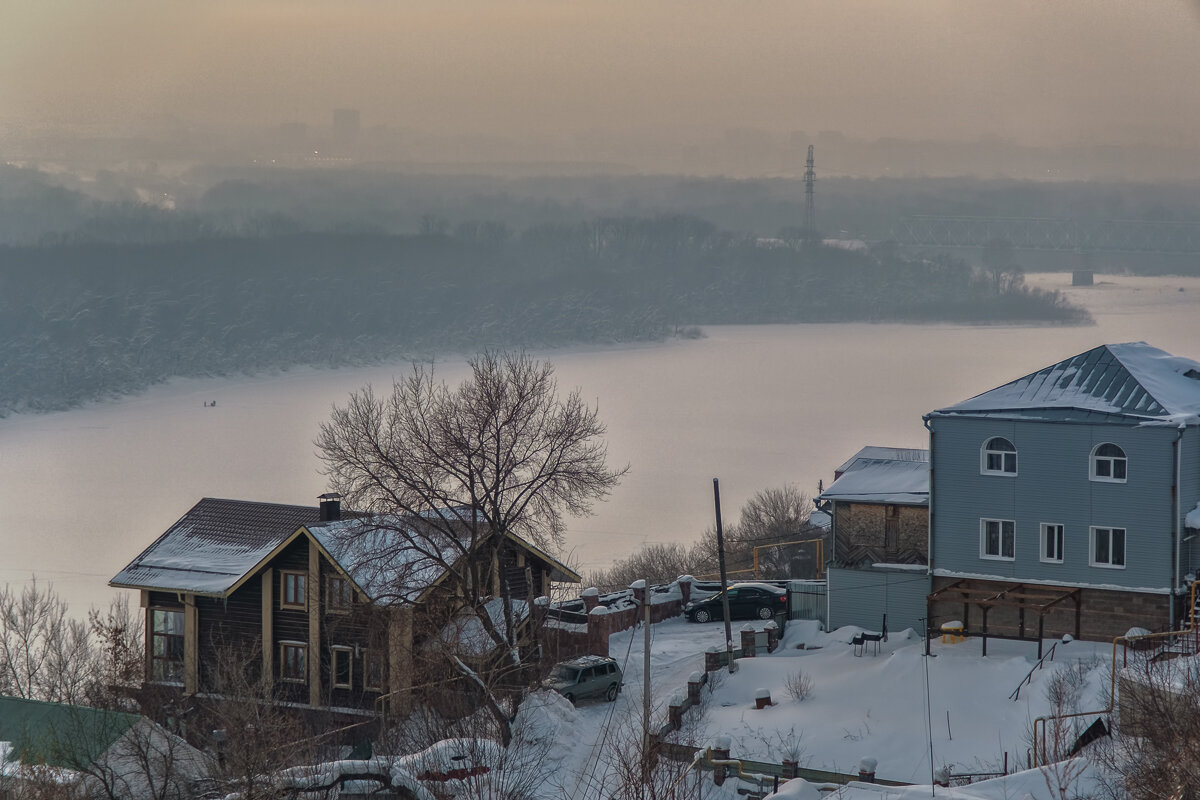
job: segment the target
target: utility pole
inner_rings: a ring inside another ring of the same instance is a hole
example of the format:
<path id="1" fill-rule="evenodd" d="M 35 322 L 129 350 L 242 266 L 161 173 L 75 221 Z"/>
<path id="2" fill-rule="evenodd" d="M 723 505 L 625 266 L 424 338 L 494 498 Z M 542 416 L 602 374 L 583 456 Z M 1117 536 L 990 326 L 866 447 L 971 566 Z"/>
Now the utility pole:
<path id="1" fill-rule="evenodd" d="M 650 588 L 648 577 L 643 591 L 644 637 L 643 676 L 643 741 L 642 764 L 642 780 L 643 788 L 649 785 L 652 765 L 650 722 L 651 714 L 651 681 L 650 677 L 651 625 L 651 615 L 649 598 Z"/>
<path id="2" fill-rule="evenodd" d="M 728 587 L 719 490 L 719 478 L 713 478 L 716 524 L 716 529 L 724 624 L 725 628 L 728 664 L 728 670 L 730 674 L 735 673 L 737 669 L 733 656 L 733 648 L 728 594 Z"/>
<path id="3" fill-rule="evenodd" d="M 815 200 L 814 192 L 816 179 L 815 175 L 814 146 L 810 144 L 807 152 L 806 169 L 804 174 L 805 188 L 804 232 L 805 244 L 810 247 L 816 245 Z"/>

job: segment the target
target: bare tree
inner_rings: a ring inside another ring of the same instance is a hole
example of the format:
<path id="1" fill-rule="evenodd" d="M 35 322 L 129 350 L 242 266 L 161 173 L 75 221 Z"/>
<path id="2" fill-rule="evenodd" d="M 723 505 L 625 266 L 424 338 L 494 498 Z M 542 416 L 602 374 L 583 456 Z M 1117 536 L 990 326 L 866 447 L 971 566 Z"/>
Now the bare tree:
<path id="1" fill-rule="evenodd" d="M 1200 666 L 1195 658 L 1160 659 L 1140 658 L 1123 669 L 1119 679 L 1119 707 L 1110 738 L 1099 741 L 1089 749 L 1089 756 L 1102 767 L 1101 774 L 1111 797 L 1195 798 L 1200 795 Z"/>
<path id="2" fill-rule="evenodd" d="M 98 685 L 90 704 L 98 707 L 113 708 L 119 707 L 132 690 L 140 686 L 144 675 L 144 628 L 143 615 L 132 610 L 127 593 L 112 599 L 106 613 L 95 609 L 90 611 L 88 623 L 94 642 Z"/>
<path id="3" fill-rule="evenodd" d="M 679 576 L 694 570 L 687 548 L 678 543 L 653 543 L 646 545 L 631 555 L 615 562 L 607 569 L 595 571 L 587 577 L 588 584 L 604 590 L 624 589 L 636 580 L 647 579 L 653 584 L 669 583 Z"/>
<path id="4" fill-rule="evenodd" d="M 598 409 L 585 403 L 578 390 L 560 398 L 552 366 L 525 355 L 487 352 L 469 361 L 471 375 L 455 389 L 435 379 L 433 368 L 415 365 L 410 376 L 394 383 L 390 396 L 378 397 L 369 386 L 353 394 L 345 407 L 335 407 L 329 421 L 322 424 L 315 444 L 332 487 L 355 508 L 375 513 L 372 523 L 359 531 L 362 555 L 385 569 L 432 562 L 447 576 L 443 581 L 468 600 L 467 609 L 494 590 L 503 600 L 503 625 L 486 613 L 476 614 L 487 636 L 519 661 L 511 591 L 504 570 L 499 570 L 500 586 L 493 586 L 490 564 L 499 559 L 502 545 L 511 533 L 521 536 L 550 551 L 561 547 L 564 516 L 585 514 L 614 488 L 627 468 L 610 469 Z M 396 598 L 412 599 L 403 574 L 391 587 Z M 456 656 L 449 665 L 470 680 L 477 676 Z"/>
<path id="5" fill-rule="evenodd" d="M 284 767 L 315 761 L 317 742 L 296 712 L 276 694 L 274 685 L 262 675 L 254 651 L 222 646 L 213 662 L 213 669 L 210 679 L 214 692 L 202 708 L 194 710 L 205 723 L 205 729 L 213 731 L 215 758 L 210 764 L 212 779 L 227 791 L 235 791 L 242 800 L 254 800 L 284 796 L 270 776 Z"/>
<path id="6" fill-rule="evenodd" d="M 68 703 L 83 703 L 96 681 L 94 658 L 88 630 L 84 624 L 67 616 L 67 605 L 50 587 L 40 588 L 35 578 L 18 592 L 7 585 L 0 591 L 0 693 L 18 697 Z"/>
<path id="7" fill-rule="evenodd" d="M 808 496 L 794 485 L 789 484 L 761 490 L 751 497 L 742 508 L 735 535 L 731 538 L 750 552 L 752 564 L 754 548 L 759 548 L 758 564 L 763 574 L 772 577 L 786 577 L 790 575 L 790 560 L 798 556 L 812 556 L 812 545 L 796 545 L 787 543 L 813 538 L 822 532 L 808 522 L 813 503 Z"/>

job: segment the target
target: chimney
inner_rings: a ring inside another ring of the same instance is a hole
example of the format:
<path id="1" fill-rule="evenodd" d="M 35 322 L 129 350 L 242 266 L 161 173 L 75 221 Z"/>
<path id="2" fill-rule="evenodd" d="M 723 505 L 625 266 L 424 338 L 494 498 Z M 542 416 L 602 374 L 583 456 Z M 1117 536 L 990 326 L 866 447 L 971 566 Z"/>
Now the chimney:
<path id="1" fill-rule="evenodd" d="M 319 518 L 321 522 L 338 521 L 341 517 L 341 495 L 337 493 L 326 493 L 319 496 L 319 505 L 320 513 Z"/>

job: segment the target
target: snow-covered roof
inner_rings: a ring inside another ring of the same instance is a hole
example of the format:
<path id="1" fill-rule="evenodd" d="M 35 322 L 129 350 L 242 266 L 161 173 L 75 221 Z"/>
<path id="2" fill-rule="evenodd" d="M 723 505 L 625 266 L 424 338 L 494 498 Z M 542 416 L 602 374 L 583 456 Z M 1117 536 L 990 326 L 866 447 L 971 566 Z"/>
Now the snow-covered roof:
<path id="1" fill-rule="evenodd" d="M 314 507 L 212 498 L 203 498 L 109 582 L 118 587 L 192 592 L 207 595 L 223 595 L 302 526 L 320 521 L 320 510 Z"/>
<path id="2" fill-rule="evenodd" d="M 120 588 L 151 589 L 224 597 L 291 539 L 307 532 L 329 556 L 372 600 L 412 601 L 441 578 L 449 564 L 453 564 L 466 550 L 465 540 L 457 540 L 424 527 L 417 533 L 422 521 L 397 517 L 353 515 L 334 521 L 320 521 L 320 508 L 204 497 L 109 582 Z M 554 581 L 580 581 L 579 575 L 511 532 L 508 538 L 546 563 Z"/>
<path id="3" fill-rule="evenodd" d="M 929 495 L 929 474 L 928 451 L 914 451 L 925 454 L 925 459 L 898 460 L 883 458 L 858 457 L 844 465 L 840 477 L 818 496 L 819 501 L 833 501 L 913 505 L 928 505 Z"/>
<path id="4" fill-rule="evenodd" d="M 1036 410 L 1066 409 L 1107 414 L 1142 421 L 1156 421 L 1200 424 L 1200 362 L 1176 356 L 1142 342 L 1102 345 L 962 402 L 933 412 L 930 416 L 969 415 L 1003 412 L 1025 416 Z"/>
<path id="5" fill-rule="evenodd" d="M 877 446 L 866 446 L 835 470 L 835 476 L 839 476 L 848 469 L 857 460 L 862 458 L 897 461 L 929 462 L 929 453 L 927 449 L 889 447 Z"/>

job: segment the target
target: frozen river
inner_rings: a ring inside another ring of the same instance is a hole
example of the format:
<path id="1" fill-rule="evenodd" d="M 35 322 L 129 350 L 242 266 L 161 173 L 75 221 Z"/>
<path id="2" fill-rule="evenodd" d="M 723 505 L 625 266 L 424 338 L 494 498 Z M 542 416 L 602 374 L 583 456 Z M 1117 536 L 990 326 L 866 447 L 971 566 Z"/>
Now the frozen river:
<path id="1" fill-rule="evenodd" d="M 1096 287 L 1070 289 L 1068 275 L 1030 275 L 1033 285 L 1061 288 L 1093 312 L 1096 326 L 1066 327 L 843 324 L 708 327 L 705 338 L 646 345 L 549 351 L 537 354 L 554 361 L 562 390 L 578 387 L 601 407 L 613 463 L 632 466 L 621 487 L 589 517 L 569 522 L 567 561 L 586 573 L 651 542 L 690 542 L 712 523 L 712 477 L 720 477 L 725 518 L 732 522 L 743 502 L 758 489 L 790 483 L 813 495 L 818 481 L 863 445 L 927 446 L 920 416 L 1102 343 L 1143 340 L 1169 351 L 1200 360 L 1200 279 L 1103 277 Z M 364 384 L 386 386 L 409 366 L 399 363 L 368 368 L 333 370 L 298 369 L 264 376 L 174 381 L 132 397 L 56 414 L 14 416 L 0 421 L 0 489 L 6 523 L 0 528 L 0 581 L 19 585 L 35 574 L 69 599 L 76 614 L 111 597 L 106 581 L 202 496 L 308 504 L 326 489 L 311 442 L 330 407 Z M 437 369 L 453 383 L 465 373 L 461 360 L 446 360 Z"/>

